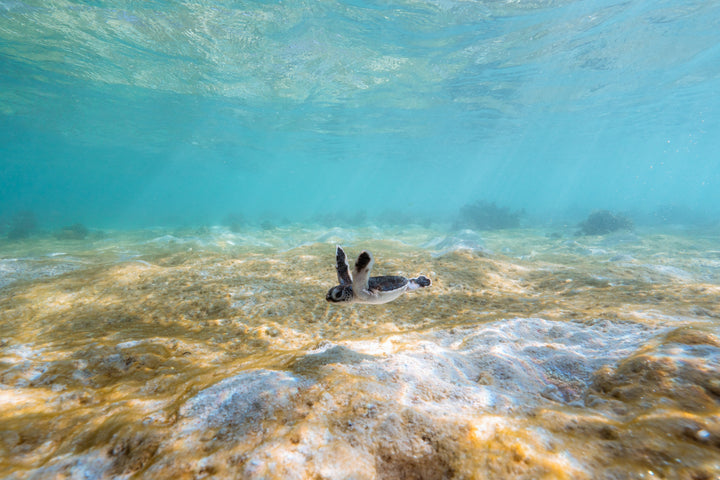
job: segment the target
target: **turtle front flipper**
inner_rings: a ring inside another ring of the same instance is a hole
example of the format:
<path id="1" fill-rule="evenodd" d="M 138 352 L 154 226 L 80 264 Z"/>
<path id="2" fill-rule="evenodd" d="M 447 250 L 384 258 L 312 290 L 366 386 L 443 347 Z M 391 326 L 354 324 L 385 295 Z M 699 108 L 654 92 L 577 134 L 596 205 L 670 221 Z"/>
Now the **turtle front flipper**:
<path id="1" fill-rule="evenodd" d="M 368 283 L 370 272 L 374 263 L 372 255 L 367 251 L 363 251 L 358 257 L 355 264 L 352 276 L 352 280 L 353 290 L 357 292 L 368 291 Z"/>
<path id="2" fill-rule="evenodd" d="M 338 278 L 340 285 L 348 285 L 352 284 L 352 279 L 349 272 L 349 267 L 344 250 L 338 245 L 336 249 L 336 267 Z"/>

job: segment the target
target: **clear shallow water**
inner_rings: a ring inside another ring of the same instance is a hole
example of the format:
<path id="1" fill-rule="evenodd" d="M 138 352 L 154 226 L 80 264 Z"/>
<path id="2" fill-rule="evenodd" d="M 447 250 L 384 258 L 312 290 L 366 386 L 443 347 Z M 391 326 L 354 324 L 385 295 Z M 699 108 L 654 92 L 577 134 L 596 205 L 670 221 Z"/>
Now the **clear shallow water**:
<path id="1" fill-rule="evenodd" d="M 716 478 L 720 473 L 719 301 L 720 4 L 716 2 L 212 2 L 105 2 L 0 0 L 0 477 L 6 478 L 659 478 Z M 334 282 L 334 245 L 343 244 L 352 257 L 369 248 L 377 259 L 375 274 L 429 275 L 434 285 L 382 306 L 331 306 L 323 298 Z M 578 235 L 579 222 L 600 207 L 625 214 L 635 227 L 602 235 Z M 497 207 L 464 208 L 481 199 Z"/>
<path id="2" fill-rule="evenodd" d="M 716 219 L 718 198 L 720 7 L 714 2 L 337 2 L 285 3 L 245 2 L 30 2 L 4 0 L 0 5 L 0 133 L 3 168 L 1 198 L 5 217 L 20 209 L 33 209 L 44 226 L 80 222 L 99 227 L 214 224 L 233 212 L 251 219 L 301 220 L 328 213 L 364 212 L 372 218 L 387 210 L 420 216 L 452 217 L 463 204 L 482 198 L 528 212 L 535 220 L 582 215 L 597 207 L 647 213 L 664 204 L 683 205 Z"/>

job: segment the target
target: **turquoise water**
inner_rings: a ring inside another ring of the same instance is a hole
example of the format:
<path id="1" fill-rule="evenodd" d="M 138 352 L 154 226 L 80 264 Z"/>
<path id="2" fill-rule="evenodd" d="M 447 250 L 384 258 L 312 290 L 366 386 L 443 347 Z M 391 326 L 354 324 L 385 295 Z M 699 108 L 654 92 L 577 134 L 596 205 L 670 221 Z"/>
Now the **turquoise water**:
<path id="1" fill-rule="evenodd" d="M 604 480 L 720 478 L 720 1 L 484 0 L 300 2 L 0 0 L 0 479 L 70 479 L 443 480 L 447 479 Z M 375 259 L 371 275 L 428 276 L 433 284 L 381 305 L 329 303 L 325 294 L 338 283 L 335 246 L 343 246 L 352 265 L 364 249 Z"/>
<path id="2" fill-rule="evenodd" d="M 599 207 L 628 213 L 641 222 L 659 207 L 670 205 L 691 210 L 694 216 L 712 220 L 720 213 L 720 5 L 719 1 L 426 1 L 368 2 L 106 1 L 1 1 L 0 8 L 0 213 L 6 220 L 19 211 L 32 210 L 41 229 L 79 222 L 99 228 L 220 224 L 228 215 L 241 215 L 248 223 L 308 221 L 325 214 L 344 219 L 453 220 L 462 205 L 482 199 L 525 212 L 523 223 L 574 220 Z"/>

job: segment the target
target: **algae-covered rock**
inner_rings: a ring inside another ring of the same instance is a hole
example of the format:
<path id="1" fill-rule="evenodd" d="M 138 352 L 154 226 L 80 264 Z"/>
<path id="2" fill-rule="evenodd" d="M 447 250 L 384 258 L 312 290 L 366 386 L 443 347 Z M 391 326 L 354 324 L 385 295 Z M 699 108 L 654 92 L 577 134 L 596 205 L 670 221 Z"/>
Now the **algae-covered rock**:
<path id="1" fill-rule="evenodd" d="M 633 222 L 627 217 L 621 214 L 611 212 L 607 210 L 598 210 L 591 213 L 586 220 L 579 224 L 580 230 L 578 233 L 582 235 L 602 235 L 617 231 L 633 229 Z"/>
<path id="2" fill-rule="evenodd" d="M 260 423 L 278 410 L 290 407 L 292 400 L 306 380 L 285 372 L 260 369 L 246 372 L 226 379 L 200 392 L 185 403 L 178 412 L 183 419 L 183 430 L 226 428 L 236 435 L 241 435 L 254 428 L 260 428 Z"/>
<path id="3" fill-rule="evenodd" d="M 294 372 L 299 374 L 311 376 L 315 374 L 319 369 L 325 365 L 334 364 L 356 364 L 366 360 L 371 360 L 375 358 L 371 355 L 358 353 L 346 347 L 335 345 L 317 352 L 311 352 L 294 362 L 291 367 Z"/>
<path id="4" fill-rule="evenodd" d="M 685 330 L 676 330 L 669 333 L 662 344 L 622 360 L 616 368 L 607 367 L 596 371 L 590 392 L 591 396 L 598 395 L 621 401 L 629 408 L 647 409 L 651 405 L 662 405 L 666 408 L 674 407 L 687 412 L 703 412 L 712 411 L 720 406 L 720 349 L 713 335 L 690 334 Z"/>

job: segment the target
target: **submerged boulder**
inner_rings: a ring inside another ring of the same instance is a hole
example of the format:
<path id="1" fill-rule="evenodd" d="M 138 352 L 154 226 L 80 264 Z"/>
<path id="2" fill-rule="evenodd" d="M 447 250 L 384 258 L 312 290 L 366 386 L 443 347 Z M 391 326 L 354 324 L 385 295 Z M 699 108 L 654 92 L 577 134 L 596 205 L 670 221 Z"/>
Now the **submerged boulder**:
<path id="1" fill-rule="evenodd" d="M 242 435 L 259 426 L 263 419 L 270 417 L 279 410 L 283 410 L 291 407 L 293 398 L 306 381 L 300 378 L 284 372 L 260 369 L 246 372 L 226 379 L 198 393 L 182 406 L 179 413 L 182 419 L 183 431 L 223 428 L 230 431 L 235 435 Z"/>
<path id="2" fill-rule="evenodd" d="M 616 231 L 627 230 L 632 230 L 634 226 L 632 221 L 627 217 L 621 214 L 611 212 L 607 210 L 596 210 L 589 215 L 586 220 L 579 224 L 580 229 L 578 235 L 602 235 Z"/>

